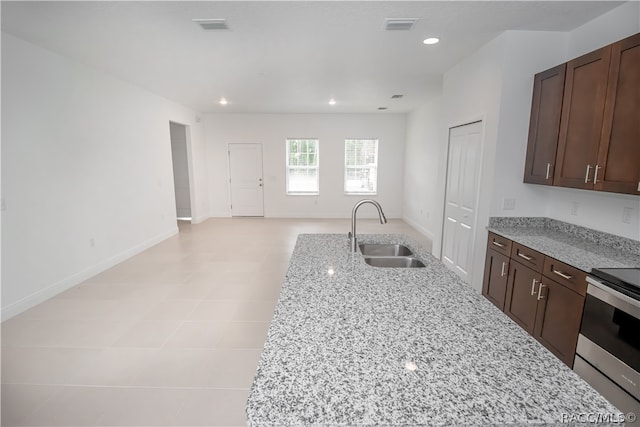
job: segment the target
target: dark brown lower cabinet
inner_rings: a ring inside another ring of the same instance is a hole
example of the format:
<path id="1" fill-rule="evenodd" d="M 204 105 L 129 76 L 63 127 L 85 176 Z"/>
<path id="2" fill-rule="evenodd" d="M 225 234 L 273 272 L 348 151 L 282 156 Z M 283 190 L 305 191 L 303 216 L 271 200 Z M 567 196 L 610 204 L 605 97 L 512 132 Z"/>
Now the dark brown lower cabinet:
<path id="1" fill-rule="evenodd" d="M 570 289 L 545 277 L 542 282 L 540 293 L 541 298 L 538 302 L 535 325 L 533 335 L 538 340 L 561 360 L 572 368 L 584 303 L 584 297 Z"/>
<path id="2" fill-rule="evenodd" d="M 533 334 L 536 319 L 537 305 L 537 293 L 541 278 L 541 274 L 517 262 L 512 261 L 510 269 L 507 290 L 507 299 L 505 305 L 504 312 L 529 333 Z"/>
<path id="3" fill-rule="evenodd" d="M 534 337 L 569 367 L 573 366 L 577 341 L 584 303 L 586 287 L 585 273 L 517 243 L 507 240 L 502 243 L 504 248 L 510 247 L 510 257 L 495 250 L 490 239 L 487 252 L 482 293 L 487 299 L 500 308 L 521 327 Z"/>
<path id="4" fill-rule="evenodd" d="M 507 282 L 509 271 L 509 266 L 510 258 L 489 248 L 487 251 L 484 274 L 483 291 L 483 295 L 501 310 L 504 310 L 504 306 L 506 297 Z"/>

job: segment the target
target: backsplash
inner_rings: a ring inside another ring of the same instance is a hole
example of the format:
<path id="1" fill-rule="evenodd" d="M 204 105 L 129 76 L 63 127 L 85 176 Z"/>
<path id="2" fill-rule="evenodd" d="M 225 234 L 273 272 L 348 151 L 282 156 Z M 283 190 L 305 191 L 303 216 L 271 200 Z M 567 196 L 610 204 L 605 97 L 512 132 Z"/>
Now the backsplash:
<path id="1" fill-rule="evenodd" d="M 550 218 L 542 217 L 489 217 L 489 228 L 496 228 L 512 227 L 517 228 L 545 228 L 573 235 L 580 238 L 600 245 L 605 246 L 635 255 L 640 255 L 640 241 L 618 236 Z"/>

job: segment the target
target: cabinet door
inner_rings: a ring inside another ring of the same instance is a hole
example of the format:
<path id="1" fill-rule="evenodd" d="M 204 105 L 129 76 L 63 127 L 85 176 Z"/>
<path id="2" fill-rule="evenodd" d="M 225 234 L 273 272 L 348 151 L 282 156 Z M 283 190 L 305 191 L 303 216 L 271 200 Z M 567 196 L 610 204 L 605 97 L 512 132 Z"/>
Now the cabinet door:
<path id="1" fill-rule="evenodd" d="M 584 297 L 566 287 L 544 277 L 539 292 L 539 303 L 537 309 L 535 328 L 533 333 L 534 337 L 566 364 L 572 368 L 574 359 L 584 302 Z"/>
<path id="2" fill-rule="evenodd" d="M 607 81 L 611 54 L 611 45 L 570 61 L 567 65 L 559 139 L 553 185 L 558 186 L 589 189 L 593 189 L 593 177 L 596 166 L 603 119 Z"/>
<path id="3" fill-rule="evenodd" d="M 535 75 L 534 82 L 526 160 L 524 182 L 549 185 L 553 184 L 553 174 L 557 150 L 565 79 L 566 63 Z"/>
<path id="4" fill-rule="evenodd" d="M 506 295 L 508 274 L 509 272 L 509 258 L 502 254 L 488 248 L 486 256 L 483 287 L 482 294 L 501 310 L 504 310 L 504 306 Z"/>
<path id="5" fill-rule="evenodd" d="M 631 194 L 640 194 L 640 33 L 613 44 L 612 49 L 608 85 L 598 161 L 598 174 L 594 178 L 595 189 L 599 190 Z"/>
<path id="6" fill-rule="evenodd" d="M 537 307 L 537 293 L 541 278 L 541 274 L 512 260 L 510 265 L 507 289 L 507 297 L 504 312 L 524 329 L 531 334 L 533 334 Z"/>

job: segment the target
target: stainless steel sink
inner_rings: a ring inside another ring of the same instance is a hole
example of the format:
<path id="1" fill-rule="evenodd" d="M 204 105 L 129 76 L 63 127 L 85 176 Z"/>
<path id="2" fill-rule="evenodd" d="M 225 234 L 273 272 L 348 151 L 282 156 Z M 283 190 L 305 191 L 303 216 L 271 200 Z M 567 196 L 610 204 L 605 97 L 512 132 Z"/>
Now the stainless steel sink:
<path id="1" fill-rule="evenodd" d="M 365 262 L 370 265 L 375 267 L 398 268 L 421 268 L 425 267 L 424 263 L 418 259 L 408 256 L 376 256 L 374 257 L 365 257 Z"/>
<path id="2" fill-rule="evenodd" d="M 359 247 L 361 252 L 365 257 L 370 256 L 408 256 L 413 255 L 413 252 L 407 247 L 403 245 L 397 244 L 360 244 Z"/>

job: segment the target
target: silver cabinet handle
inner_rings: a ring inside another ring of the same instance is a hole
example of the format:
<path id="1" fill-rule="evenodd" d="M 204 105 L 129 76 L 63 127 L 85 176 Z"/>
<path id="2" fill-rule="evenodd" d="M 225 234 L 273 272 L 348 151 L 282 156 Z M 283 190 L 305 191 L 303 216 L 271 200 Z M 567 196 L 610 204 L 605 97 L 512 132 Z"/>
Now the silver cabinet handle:
<path id="1" fill-rule="evenodd" d="M 557 275 L 558 275 L 563 278 L 569 280 L 573 278 L 571 275 L 564 274 L 563 272 L 553 269 L 552 268 L 552 272 Z"/>
<path id="2" fill-rule="evenodd" d="M 542 288 L 546 286 L 541 283 L 538 289 L 538 293 L 537 298 L 538 301 L 544 298 L 544 296 L 542 294 Z"/>
<path id="3" fill-rule="evenodd" d="M 594 172 L 594 177 L 593 181 L 594 185 L 597 184 L 597 178 L 598 172 L 600 168 L 598 164 L 597 166 L 596 164 Z"/>
<path id="4" fill-rule="evenodd" d="M 591 167 L 591 165 L 587 165 L 585 177 L 585 181 L 583 182 L 588 183 L 589 181 L 589 174 Z"/>
<path id="5" fill-rule="evenodd" d="M 548 180 L 550 177 L 550 170 L 552 165 L 550 164 L 552 163 L 547 163 L 546 174 L 546 179 Z"/>
<path id="6" fill-rule="evenodd" d="M 493 241 L 492 244 L 499 247 L 504 248 L 505 246 L 505 245 L 500 243 L 496 241 Z"/>
<path id="7" fill-rule="evenodd" d="M 504 277 L 506 274 L 505 270 L 506 264 L 505 262 L 502 262 L 501 275 L 501 277 Z"/>
<path id="8" fill-rule="evenodd" d="M 524 254 L 519 252 L 518 255 L 520 257 L 528 261 L 531 261 L 533 258 Z"/>
<path id="9" fill-rule="evenodd" d="M 535 294 L 535 286 L 537 282 L 538 281 L 534 278 L 532 282 L 531 291 L 531 296 L 534 296 Z"/>

